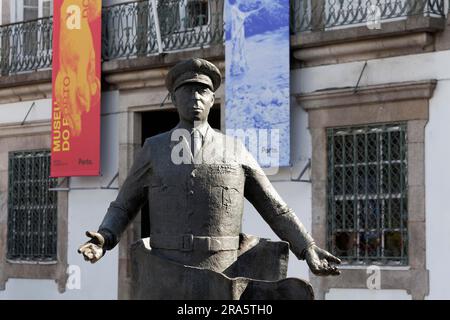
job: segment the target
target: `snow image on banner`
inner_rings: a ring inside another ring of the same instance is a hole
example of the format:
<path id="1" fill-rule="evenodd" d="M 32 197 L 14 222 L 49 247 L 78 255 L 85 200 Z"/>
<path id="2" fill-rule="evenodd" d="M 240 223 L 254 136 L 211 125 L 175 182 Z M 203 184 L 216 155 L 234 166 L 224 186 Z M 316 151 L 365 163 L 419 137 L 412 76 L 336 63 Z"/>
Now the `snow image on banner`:
<path id="1" fill-rule="evenodd" d="M 225 53 L 226 69 L 226 106 L 225 119 L 227 134 L 241 138 L 249 150 L 262 167 L 271 168 L 290 165 L 290 92 L 289 15 L 289 0 L 225 0 L 226 49 Z"/>
<path id="2" fill-rule="evenodd" d="M 51 177 L 80 176 L 97 176 L 100 172 L 100 107 L 101 89 L 100 85 L 101 73 L 101 0 L 54 0 L 53 33 L 53 55 L 52 76 L 53 80 L 52 107 Z"/>

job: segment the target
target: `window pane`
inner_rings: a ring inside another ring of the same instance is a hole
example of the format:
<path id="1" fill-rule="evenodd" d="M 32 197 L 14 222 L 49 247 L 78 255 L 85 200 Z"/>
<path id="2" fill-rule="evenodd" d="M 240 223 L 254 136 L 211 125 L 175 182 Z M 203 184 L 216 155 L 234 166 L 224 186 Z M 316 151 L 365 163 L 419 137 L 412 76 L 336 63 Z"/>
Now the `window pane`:
<path id="1" fill-rule="evenodd" d="M 337 254 L 342 257 L 347 257 L 351 258 L 354 254 L 354 249 L 356 242 L 356 240 L 355 233 L 349 232 L 337 232 L 335 236 L 335 238 L 336 254 Z"/>
<path id="2" fill-rule="evenodd" d="M 209 15 L 208 8 L 208 1 L 204 0 L 187 0 L 186 13 L 186 27 L 189 28 L 197 27 L 208 24 Z"/>
<path id="3" fill-rule="evenodd" d="M 37 19 L 39 14 L 39 1 L 37 0 L 24 0 L 23 3 L 23 7 L 24 13 L 23 15 L 24 21 L 30 20 Z"/>
<path id="4" fill-rule="evenodd" d="M 406 124 L 390 124 L 386 125 L 328 129 L 328 185 L 327 190 L 328 208 L 328 244 L 332 252 L 340 257 L 347 263 L 358 263 L 407 264 L 407 258 L 407 205 L 406 179 L 407 171 L 406 148 Z"/>
<path id="5" fill-rule="evenodd" d="M 36 151 L 14 152 L 9 154 L 8 209 L 8 249 L 7 256 L 9 260 L 30 261 L 56 261 L 57 247 L 57 193 L 48 189 L 55 187 L 57 183 L 56 179 L 49 178 L 50 168 L 50 151 L 43 151 Z"/>
<path id="6" fill-rule="evenodd" d="M 43 7 L 43 17 L 48 17 L 53 15 L 53 1 L 51 0 L 44 1 L 46 0 L 44 0 L 42 5 Z"/>
<path id="7" fill-rule="evenodd" d="M 157 9 L 160 26 L 160 31 L 162 36 L 165 36 L 177 31 L 179 31 L 181 22 L 180 13 L 180 6 L 178 1 L 172 0 L 165 1 L 159 1 Z"/>

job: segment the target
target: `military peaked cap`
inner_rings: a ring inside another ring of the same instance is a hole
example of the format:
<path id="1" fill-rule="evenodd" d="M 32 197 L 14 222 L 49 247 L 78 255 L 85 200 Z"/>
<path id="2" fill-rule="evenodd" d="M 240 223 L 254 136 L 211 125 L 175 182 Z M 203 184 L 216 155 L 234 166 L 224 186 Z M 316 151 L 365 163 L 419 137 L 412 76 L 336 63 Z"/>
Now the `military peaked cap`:
<path id="1" fill-rule="evenodd" d="M 202 83 L 208 86 L 211 90 L 215 92 L 221 84 L 221 75 L 219 69 L 212 63 L 206 60 L 198 58 L 194 58 L 188 60 L 182 61 L 175 65 L 168 73 L 166 79 L 166 86 L 169 92 L 173 92 L 182 85 L 188 83 Z"/>

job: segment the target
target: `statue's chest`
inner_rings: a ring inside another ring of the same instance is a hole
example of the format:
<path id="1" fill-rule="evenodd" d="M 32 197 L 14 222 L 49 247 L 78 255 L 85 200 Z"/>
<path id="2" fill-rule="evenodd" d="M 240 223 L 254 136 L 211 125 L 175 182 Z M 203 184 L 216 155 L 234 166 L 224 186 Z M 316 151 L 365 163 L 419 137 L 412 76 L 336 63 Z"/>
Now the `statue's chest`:
<path id="1" fill-rule="evenodd" d="M 188 191 L 195 189 L 198 191 L 206 191 L 213 187 L 218 186 L 239 189 L 243 189 L 245 179 L 244 172 L 241 166 L 237 164 L 184 164 L 176 165 L 169 162 L 156 164 L 153 167 L 152 173 L 149 178 L 150 180 L 149 186 L 153 187 L 172 188 Z"/>
<path id="2" fill-rule="evenodd" d="M 245 177 L 242 166 L 233 164 L 203 164 L 199 165 L 170 165 L 154 168 L 149 186 L 149 201 L 152 224 L 152 232 L 157 233 L 171 232 L 175 233 L 212 234 L 221 235 L 238 234 L 240 226 L 243 209 Z"/>

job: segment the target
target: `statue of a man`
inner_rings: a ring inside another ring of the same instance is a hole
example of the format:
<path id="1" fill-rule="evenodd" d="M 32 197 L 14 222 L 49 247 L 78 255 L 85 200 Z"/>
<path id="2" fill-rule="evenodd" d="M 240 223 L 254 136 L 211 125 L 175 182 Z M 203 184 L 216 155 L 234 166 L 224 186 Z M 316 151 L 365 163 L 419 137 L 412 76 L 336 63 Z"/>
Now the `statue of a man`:
<path id="1" fill-rule="evenodd" d="M 144 203 L 148 200 L 150 220 L 150 245 L 152 253 L 160 258 L 185 266 L 207 269 L 219 273 L 225 272 L 238 260 L 242 239 L 241 231 L 244 197 L 252 204 L 279 237 L 287 242 L 298 259 L 305 260 L 313 273 L 322 276 L 340 274 L 334 263 L 340 264 L 340 260 L 317 246 L 296 215 L 280 197 L 258 164 L 242 143 L 211 128 L 207 121 L 209 112 L 214 103 L 215 93 L 221 83 L 221 74 L 216 66 L 204 59 L 190 59 L 179 63 L 171 69 L 166 78 L 166 84 L 180 117 L 179 125 L 172 130 L 147 139 L 142 149 L 138 154 L 116 200 L 112 202 L 97 232 L 86 232 L 91 239 L 78 249 L 86 260 L 95 263 L 108 251 L 116 246 L 122 233 L 134 218 Z"/>

